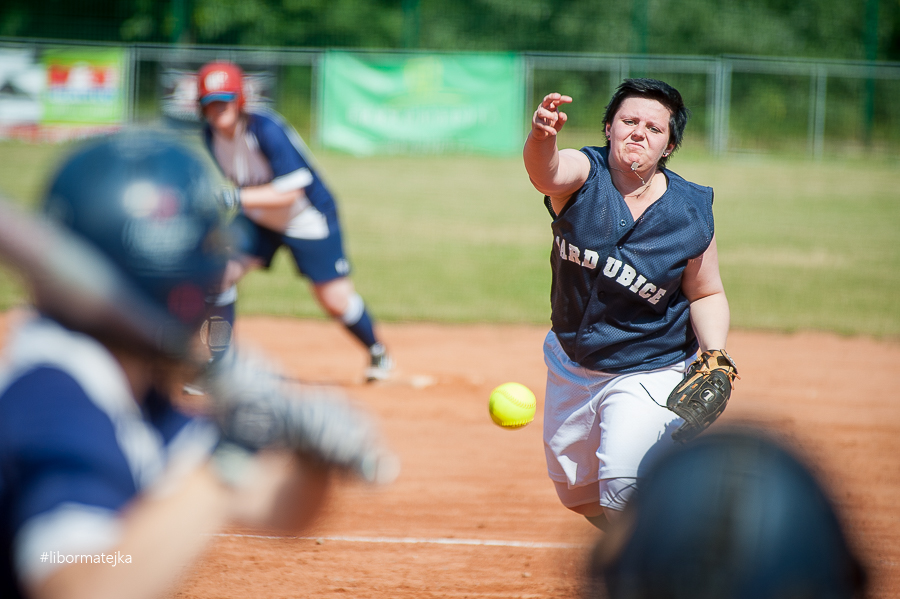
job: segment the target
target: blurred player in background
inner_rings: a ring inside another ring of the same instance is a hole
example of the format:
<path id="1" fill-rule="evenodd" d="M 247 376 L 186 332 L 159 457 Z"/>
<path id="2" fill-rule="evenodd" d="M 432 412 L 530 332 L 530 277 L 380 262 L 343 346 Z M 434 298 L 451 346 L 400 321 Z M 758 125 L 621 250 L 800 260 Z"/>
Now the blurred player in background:
<path id="1" fill-rule="evenodd" d="M 0 373 L 0 597 L 120 599 L 167 596 L 179 575 L 195 561 L 214 533 L 230 523 L 295 531 L 314 516 L 323 501 L 331 469 L 369 462 L 374 446 L 366 418 L 331 400 L 281 401 L 267 377 L 239 369 L 237 360 L 220 362 L 208 388 L 223 391 L 209 409 L 209 418 L 191 417 L 171 403 L 170 397 L 180 398 L 180 384 L 207 368 L 205 355 L 195 356 L 197 332 L 206 315 L 205 291 L 221 282 L 228 256 L 223 216 L 205 161 L 165 136 L 149 132 L 130 132 L 93 142 L 66 160 L 47 191 L 43 208 L 48 220 L 0 218 L 0 256 L 19 256 L 23 276 L 33 284 L 37 311 L 10 334 Z"/>
<path id="2" fill-rule="evenodd" d="M 787 449 L 757 432 L 736 430 L 707 435 L 666 455 L 652 468 L 621 519 L 597 545 L 590 561 L 590 597 L 621 599 L 845 599 L 864 597 L 866 573 L 850 546 L 830 500 L 807 467 Z"/>
<path id="3" fill-rule="evenodd" d="M 535 112 L 524 148 L 524 164 L 534 187 L 543 194 L 553 222 L 554 247 L 552 252 L 551 327 L 543 348 L 548 371 L 544 418 L 544 441 L 549 473 L 562 503 L 601 529 L 623 509 L 639 478 L 657 454 L 673 445 L 672 433 L 684 422 L 666 406 L 668 395 L 680 381 L 698 350 L 724 349 L 729 326 L 729 309 L 719 272 L 712 210 L 713 190 L 686 181 L 665 167 L 669 158 L 681 143 L 688 112 L 678 91 L 662 81 L 630 78 L 617 88 L 604 115 L 606 146 L 559 150 L 556 138 L 568 117 L 557 109 L 573 99 L 556 93 L 547 95 Z"/>
<path id="4" fill-rule="evenodd" d="M 246 108 L 242 70 L 231 62 L 212 62 L 198 71 L 198 96 L 205 123 L 204 140 L 210 152 L 228 179 L 238 187 L 236 198 L 241 209 L 236 221 L 243 232 L 241 245 L 242 260 L 231 268 L 225 290 L 214 299 L 216 310 L 207 330 L 213 354 L 224 352 L 230 338 L 237 292 L 236 283 L 249 269 L 256 267 L 268 268 L 277 249 L 284 244 L 291 252 L 299 272 L 309 279 L 317 301 L 331 317 L 337 319 L 369 351 L 369 365 L 364 373 L 368 381 L 384 380 L 390 376 L 393 364 L 384 346 L 377 338 L 371 316 L 349 277 L 350 265 L 344 253 L 340 223 L 334 198 L 317 173 L 308 150 L 297 132 L 278 115 L 270 111 L 251 111 Z"/>

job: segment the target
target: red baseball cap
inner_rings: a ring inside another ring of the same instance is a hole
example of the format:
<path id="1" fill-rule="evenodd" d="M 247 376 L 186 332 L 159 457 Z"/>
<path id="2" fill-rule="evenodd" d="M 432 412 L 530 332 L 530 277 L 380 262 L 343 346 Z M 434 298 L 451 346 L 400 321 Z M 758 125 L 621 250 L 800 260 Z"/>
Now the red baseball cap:
<path id="1" fill-rule="evenodd" d="M 198 97 L 201 107 L 216 101 L 238 101 L 239 106 L 243 106 L 244 102 L 243 85 L 242 87 L 243 73 L 240 67 L 233 63 L 225 61 L 219 61 L 206 64 L 197 73 Z"/>

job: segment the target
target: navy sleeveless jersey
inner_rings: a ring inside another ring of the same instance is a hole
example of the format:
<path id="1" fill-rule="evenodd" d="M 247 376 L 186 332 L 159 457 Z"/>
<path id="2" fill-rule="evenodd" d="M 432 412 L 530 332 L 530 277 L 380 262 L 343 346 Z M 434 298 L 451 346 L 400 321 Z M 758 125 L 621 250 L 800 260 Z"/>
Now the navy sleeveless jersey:
<path id="1" fill-rule="evenodd" d="M 258 109 L 254 111 L 247 111 L 247 125 L 245 135 L 253 138 L 252 145 L 258 147 L 268 162 L 273 172 L 273 178 L 283 177 L 302 169 L 308 169 L 313 181 L 303 189 L 310 203 L 325 216 L 331 233 L 339 229 L 336 204 L 333 196 L 314 166 L 314 162 L 301 137 L 291 125 L 286 122 L 282 116 L 272 110 Z M 213 149 L 213 138 L 211 126 L 207 122 L 204 126 L 203 136 L 205 144 L 211 156 L 215 156 Z"/>
<path id="2" fill-rule="evenodd" d="M 669 183 L 666 192 L 635 221 L 623 197 L 613 185 L 607 165 L 608 148 L 586 147 L 581 150 L 590 161 L 590 172 L 584 185 L 571 199 L 559 215 L 555 214 L 547 197 L 546 203 L 553 219 L 554 246 L 551 255 L 552 279 L 551 297 L 552 327 L 568 357 L 586 368 L 612 373 L 627 373 L 657 369 L 685 360 L 697 351 L 698 344 L 689 319 L 689 302 L 681 290 L 681 279 L 688 260 L 702 254 L 710 244 L 714 231 L 712 208 L 713 190 L 687 181 L 671 171 L 663 170 Z"/>

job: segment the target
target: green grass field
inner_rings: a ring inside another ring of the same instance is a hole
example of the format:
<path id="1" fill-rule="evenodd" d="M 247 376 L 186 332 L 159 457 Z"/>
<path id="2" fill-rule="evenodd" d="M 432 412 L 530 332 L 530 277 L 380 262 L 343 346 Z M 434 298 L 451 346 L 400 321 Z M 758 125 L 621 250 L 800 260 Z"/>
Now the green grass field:
<path id="1" fill-rule="evenodd" d="M 387 321 L 494 322 L 549 322 L 549 217 L 537 192 L 531 187 L 520 158 L 448 157 L 397 157 L 357 158 L 324 152 L 317 154 L 326 178 L 337 193 L 355 282 L 377 318 Z M 715 210 L 720 259 L 735 328 L 792 331 L 813 329 L 888 338 L 900 336 L 900 163 L 882 160 L 871 165 L 860 159 L 813 162 L 781 156 L 730 156 L 722 159 L 686 154 L 675 156 L 669 167 L 690 180 L 716 188 Z M 282 253 L 270 272 L 254 272 L 241 283 L 240 313 L 322 317 L 302 280 L 294 275 L 292 266 Z M 0 189 L 33 205 L 59 152 L 66 148 L 0 142 Z M 23 301 L 23 292 L 9 272 L 0 273 L 0 310 Z"/>

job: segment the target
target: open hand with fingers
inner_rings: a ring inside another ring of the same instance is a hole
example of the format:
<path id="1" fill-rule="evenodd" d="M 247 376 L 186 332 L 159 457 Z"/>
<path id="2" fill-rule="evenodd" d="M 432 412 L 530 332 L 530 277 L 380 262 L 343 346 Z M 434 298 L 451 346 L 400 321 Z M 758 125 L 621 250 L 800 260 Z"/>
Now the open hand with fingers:
<path id="1" fill-rule="evenodd" d="M 532 119 L 532 125 L 531 136 L 536 140 L 540 141 L 556 135 L 562 128 L 567 120 L 567 113 L 559 112 L 558 107 L 562 104 L 572 103 L 572 98 L 555 92 L 545 96 L 535 112 Z"/>

